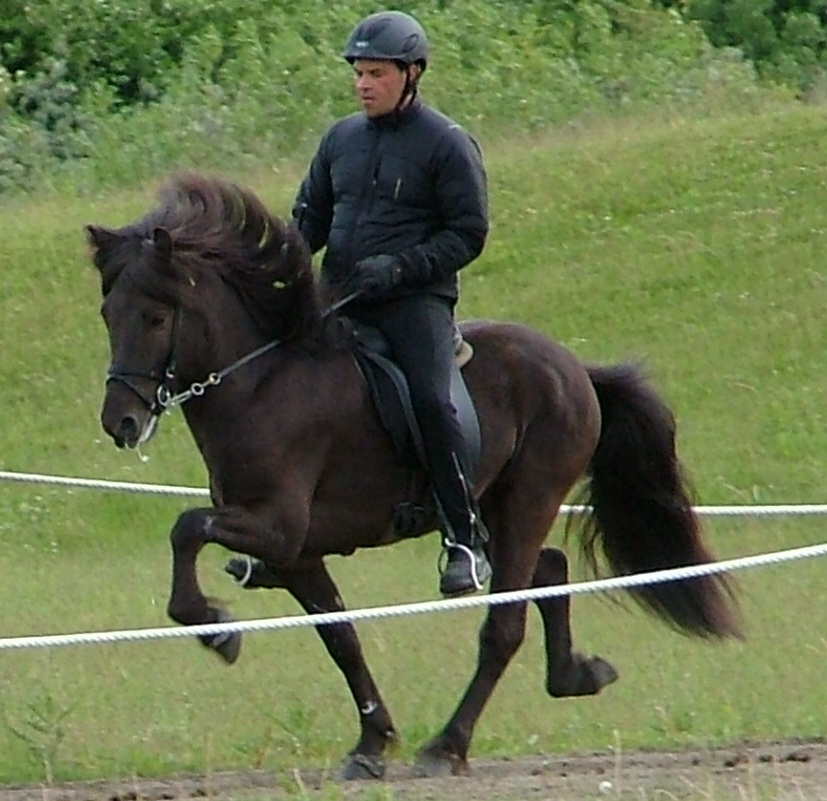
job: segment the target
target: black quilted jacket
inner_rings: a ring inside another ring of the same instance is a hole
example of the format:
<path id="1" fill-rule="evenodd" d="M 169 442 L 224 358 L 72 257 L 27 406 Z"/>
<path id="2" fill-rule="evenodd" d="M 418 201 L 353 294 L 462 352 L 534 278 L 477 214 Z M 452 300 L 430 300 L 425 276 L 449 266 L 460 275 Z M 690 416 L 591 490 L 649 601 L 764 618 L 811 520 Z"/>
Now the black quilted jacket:
<path id="1" fill-rule="evenodd" d="M 403 266 L 402 284 L 396 292 L 401 295 L 427 291 L 457 299 L 457 272 L 481 253 L 488 230 L 486 175 L 477 143 L 458 125 L 417 99 L 404 111 L 373 120 L 360 112 L 339 120 L 324 135 L 302 183 L 293 210 L 293 216 L 314 254 L 326 246 L 321 274 L 335 291 L 359 260 L 372 255 L 389 254 L 398 256 Z"/>

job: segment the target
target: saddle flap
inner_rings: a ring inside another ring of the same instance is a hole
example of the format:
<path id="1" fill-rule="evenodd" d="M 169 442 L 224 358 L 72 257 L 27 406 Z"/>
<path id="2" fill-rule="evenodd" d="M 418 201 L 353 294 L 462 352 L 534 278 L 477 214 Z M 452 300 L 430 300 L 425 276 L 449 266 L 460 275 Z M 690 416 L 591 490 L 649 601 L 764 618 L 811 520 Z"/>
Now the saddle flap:
<path id="1" fill-rule="evenodd" d="M 389 434 L 399 455 L 407 462 L 416 462 L 427 467 L 420 427 L 414 413 L 407 381 L 401 369 L 391 358 L 390 348 L 382 332 L 373 327 L 360 324 L 354 331 L 354 357 L 367 382 L 373 402 L 383 426 Z M 479 461 L 481 446 L 479 423 L 474 405 L 461 372 L 461 367 L 468 363 L 473 353 L 471 346 L 463 340 L 457 328 L 459 336 L 458 348 L 451 379 L 451 399 L 455 408 L 467 449 L 469 471 L 473 475 Z M 462 365 L 457 362 L 460 356 L 463 360 Z"/>

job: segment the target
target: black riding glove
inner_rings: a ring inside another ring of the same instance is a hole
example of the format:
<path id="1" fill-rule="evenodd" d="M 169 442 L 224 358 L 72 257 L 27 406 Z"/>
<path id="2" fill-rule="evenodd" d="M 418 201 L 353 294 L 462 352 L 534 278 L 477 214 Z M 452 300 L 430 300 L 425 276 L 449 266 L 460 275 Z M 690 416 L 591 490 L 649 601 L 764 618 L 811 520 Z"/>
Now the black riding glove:
<path id="1" fill-rule="evenodd" d="M 383 254 L 364 259 L 358 262 L 347 282 L 347 288 L 351 291 L 360 291 L 363 298 L 370 299 L 380 298 L 388 294 L 402 282 L 402 264 L 395 256 Z"/>

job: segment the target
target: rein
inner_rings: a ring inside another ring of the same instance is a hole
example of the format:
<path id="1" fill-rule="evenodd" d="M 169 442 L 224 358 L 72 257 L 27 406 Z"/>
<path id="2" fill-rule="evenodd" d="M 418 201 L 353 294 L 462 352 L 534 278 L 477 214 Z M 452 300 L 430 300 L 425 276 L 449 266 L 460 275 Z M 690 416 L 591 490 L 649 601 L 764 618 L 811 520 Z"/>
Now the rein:
<path id="1" fill-rule="evenodd" d="M 275 339 L 257 348 L 219 371 L 209 373 L 204 380 L 194 382 L 185 390 L 174 395 L 168 386 L 175 378 L 176 365 L 174 356 L 180 330 L 181 314 L 180 305 L 175 311 L 170 349 L 160 376 L 155 370 L 147 372 L 124 370 L 110 366 L 105 382 L 118 381 L 123 384 L 139 397 L 147 406 L 153 416 L 158 417 L 165 412 L 193 398 L 202 396 L 208 388 L 218 386 L 227 376 L 283 343 L 281 339 Z M 361 295 L 361 291 L 356 291 L 335 302 L 322 311 L 321 318 L 325 319 Z M 159 381 L 153 398 L 149 397 L 131 378 L 149 379 Z"/>

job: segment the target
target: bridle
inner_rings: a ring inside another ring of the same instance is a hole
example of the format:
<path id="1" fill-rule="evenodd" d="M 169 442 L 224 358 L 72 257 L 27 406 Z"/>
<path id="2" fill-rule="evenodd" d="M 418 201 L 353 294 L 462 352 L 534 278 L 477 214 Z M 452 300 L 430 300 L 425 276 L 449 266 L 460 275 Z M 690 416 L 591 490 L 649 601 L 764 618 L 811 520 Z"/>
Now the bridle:
<path id="1" fill-rule="evenodd" d="M 175 378 L 176 369 L 175 354 L 178 342 L 182 315 L 180 306 L 176 305 L 174 311 L 172 330 L 169 349 L 160 369 L 153 368 L 147 371 L 123 367 L 113 363 L 108 369 L 105 383 L 118 382 L 124 385 L 136 395 L 148 408 L 151 414 L 156 417 L 163 413 L 168 408 L 168 400 L 171 396 L 169 385 Z M 157 386 L 153 397 L 149 395 L 136 383 L 135 379 L 155 381 Z"/>
<path id="2" fill-rule="evenodd" d="M 202 396 L 208 388 L 217 386 L 229 375 L 254 360 L 282 344 L 283 340 L 275 339 L 259 347 L 218 371 L 211 372 L 201 381 L 195 381 L 186 389 L 178 393 L 173 392 L 172 386 L 176 378 L 176 354 L 183 315 L 180 304 L 174 307 L 173 322 L 169 349 L 160 369 L 141 370 L 126 368 L 113 364 L 108 369 L 105 383 L 119 382 L 133 392 L 147 407 L 153 417 L 160 417 L 164 412 L 174 408 L 193 398 Z M 361 295 L 361 291 L 356 291 L 333 303 L 322 312 L 322 320 Z M 147 380 L 157 382 L 154 395 L 147 394 L 133 379 Z"/>

